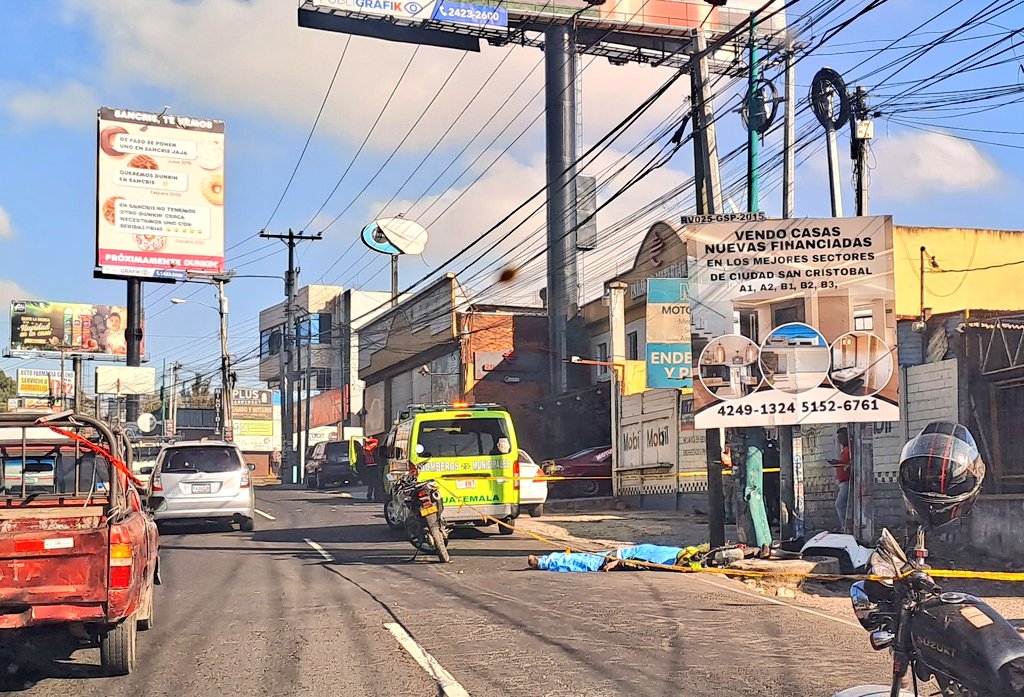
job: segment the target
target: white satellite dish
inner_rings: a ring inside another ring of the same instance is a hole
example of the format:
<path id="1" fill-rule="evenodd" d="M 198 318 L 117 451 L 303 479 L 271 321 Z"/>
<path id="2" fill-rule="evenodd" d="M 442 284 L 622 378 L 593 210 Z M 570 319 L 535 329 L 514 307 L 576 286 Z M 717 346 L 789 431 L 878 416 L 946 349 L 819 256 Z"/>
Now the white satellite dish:
<path id="1" fill-rule="evenodd" d="M 414 221 L 399 217 L 382 219 L 375 221 L 379 231 L 389 243 L 399 250 L 401 254 L 410 254 L 414 255 L 422 253 L 425 248 L 428 238 L 427 230 L 422 226 Z"/>
<path id="2" fill-rule="evenodd" d="M 148 433 L 153 431 L 157 425 L 157 421 L 153 414 L 149 413 L 143 413 L 138 417 L 137 422 L 138 427 L 142 433 Z"/>

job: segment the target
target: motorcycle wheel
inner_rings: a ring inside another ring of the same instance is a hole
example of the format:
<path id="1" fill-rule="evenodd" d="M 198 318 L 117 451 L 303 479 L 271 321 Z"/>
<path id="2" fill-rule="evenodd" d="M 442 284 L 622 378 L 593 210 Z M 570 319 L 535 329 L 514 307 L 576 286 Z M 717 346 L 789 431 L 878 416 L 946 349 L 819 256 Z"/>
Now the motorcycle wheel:
<path id="1" fill-rule="evenodd" d="M 405 526 L 405 518 L 404 504 L 399 497 L 392 494 L 386 497 L 384 504 L 384 517 L 388 527 L 394 530 L 403 530 Z"/>
<path id="2" fill-rule="evenodd" d="M 420 519 L 414 516 L 410 516 L 406 522 L 405 529 L 407 538 L 412 545 L 419 551 L 426 554 L 432 554 L 436 553 L 436 549 L 433 538 L 430 532 Z"/>
<path id="3" fill-rule="evenodd" d="M 438 524 L 437 519 L 432 517 L 427 522 L 427 536 L 431 539 L 436 550 L 439 561 L 443 563 L 449 563 L 450 557 L 444 536 Z"/>

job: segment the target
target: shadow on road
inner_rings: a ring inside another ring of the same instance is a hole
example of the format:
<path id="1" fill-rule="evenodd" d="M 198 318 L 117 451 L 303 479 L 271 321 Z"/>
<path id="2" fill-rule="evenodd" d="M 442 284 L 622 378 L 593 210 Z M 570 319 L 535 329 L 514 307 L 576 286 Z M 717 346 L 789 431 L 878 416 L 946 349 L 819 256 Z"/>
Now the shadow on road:
<path id="1" fill-rule="evenodd" d="M 101 666 L 76 663 L 71 659 L 75 651 L 89 647 L 89 643 L 74 638 L 64 628 L 39 628 L 5 632 L 0 635 L 0 692 L 16 692 L 29 690 L 41 681 L 49 679 L 85 679 L 107 677 Z"/>

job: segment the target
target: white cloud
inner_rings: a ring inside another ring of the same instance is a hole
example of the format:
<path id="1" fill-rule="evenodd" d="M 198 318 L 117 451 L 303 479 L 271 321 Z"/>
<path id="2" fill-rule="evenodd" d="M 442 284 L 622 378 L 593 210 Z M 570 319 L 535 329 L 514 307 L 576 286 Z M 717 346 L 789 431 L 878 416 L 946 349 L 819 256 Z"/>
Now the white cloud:
<path id="1" fill-rule="evenodd" d="M 14 236 L 15 232 L 11 221 L 10 216 L 4 208 L 0 205 L 0 238 L 5 238 Z"/>
<path id="2" fill-rule="evenodd" d="M 91 23 L 103 52 L 102 78 L 106 84 L 135 83 L 169 90 L 214 111 L 252 110 L 292 124 L 308 126 L 316 112 L 344 44 L 346 35 L 297 27 L 295 4 L 278 0 L 200 0 L 196 2 L 149 2 L 145 13 L 119 0 L 67 0 L 65 20 Z M 521 110 L 542 86 L 543 68 L 534 69 L 543 53 L 533 48 L 491 49 L 485 45 L 480 55 L 430 47 L 420 48 L 400 92 L 382 120 L 371 147 L 392 148 L 437 91 L 459 59 L 465 55 L 464 63 L 408 143 L 409 148 L 428 146 L 457 115 L 510 49 L 512 53 L 450 138 L 461 144 L 502 104 L 508 108 L 507 114 L 495 120 L 495 129 Z M 359 143 L 382 106 L 414 50 L 414 46 L 354 36 L 320 126 L 328 132 Z M 599 58 L 584 73 L 587 131 L 603 133 L 672 74 L 669 70 L 635 66 L 616 67 Z M 679 90 L 665 98 L 679 104 L 687 81 L 681 80 Z M 536 98 L 526 112 L 540 113 L 542 97 Z M 509 95 L 525 78 L 526 84 L 514 99 Z"/>
<path id="3" fill-rule="evenodd" d="M 0 105 L 13 121 L 29 124 L 48 124 L 53 123 L 69 127 L 93 126 L 98 102 L 93 90 L 80 82 L 68 81 L 48 89 L 8 83 L 5 90 L 10 95 L 4 104 Z"/>
<path id="4" fill-rule="evenodd" d="M 877 140 L 873 148 L 878 165 L 872 172 L 872 191 L 886 198 L 899 200 L 961 192 L 981 191 L 990 188 L 1003 179 L 1004 175 L 995 163 L 972 143 L 939 133 L 925 132 L 906 132 L 889 139 Z"/>

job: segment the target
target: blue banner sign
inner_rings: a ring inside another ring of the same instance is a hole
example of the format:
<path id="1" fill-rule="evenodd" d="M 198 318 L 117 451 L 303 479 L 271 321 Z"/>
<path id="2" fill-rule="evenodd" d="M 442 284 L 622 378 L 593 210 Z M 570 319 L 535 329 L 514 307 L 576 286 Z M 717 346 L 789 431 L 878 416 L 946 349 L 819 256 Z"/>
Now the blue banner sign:
<path id="1" fill-rule="evenodd" d="M 472 4 L 447 0 L 438 0 L 435 6 L 432 20 L 476 26 L 507 28 L 508 24 L 508 13 L 506 8 Z"/>
<path id="2" fill-rule="evenodd" d="M 686 279 L 670 278 L 651 278 L 647 280 L 646 345 L 646 371 L 648 388 L 661 388 L 678 389 L 691 394 L 693 389 L 690 319 L 690 308 L 688 300 L 688 285 Z"/>

